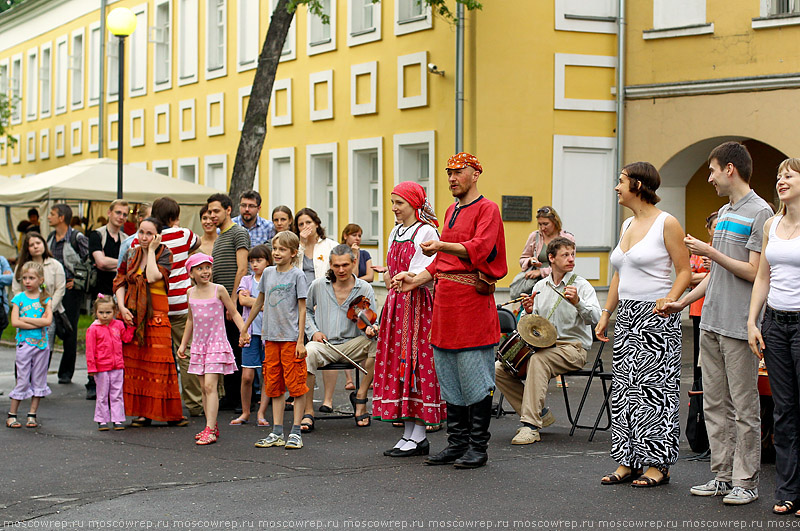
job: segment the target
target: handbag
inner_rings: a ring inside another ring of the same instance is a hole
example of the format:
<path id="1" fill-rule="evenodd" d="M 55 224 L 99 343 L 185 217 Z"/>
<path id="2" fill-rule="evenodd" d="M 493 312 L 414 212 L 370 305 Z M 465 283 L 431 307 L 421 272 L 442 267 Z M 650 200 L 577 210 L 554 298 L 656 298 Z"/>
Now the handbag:
<path id="1" fill-rule="evenodd" d="M 686 428 L 686 436 L 691 449 L 695 452 L 702 453 L 709 449 L 709 443 L 703 409 L 703 396 L 702 379 L 697 379 L 693 384 L 689 396 L 689 407 Z"/>
<path id="2" fill-rule="evenodd" d="M 522 294 L 529 295 L 534 286 L 541 278 L 530 279 L 526 278 L 526 271 L 522 271 L 515 276 L 510 285 L 510 299 L 518 299 Z"/>
<path id="3" fill-rule="evenodd" d="M 64 340 L 72 336 L 74 330 L 72 325 L 64 311 L 56 311 L 53 315 L 55 323 L 55 335 Z"/>

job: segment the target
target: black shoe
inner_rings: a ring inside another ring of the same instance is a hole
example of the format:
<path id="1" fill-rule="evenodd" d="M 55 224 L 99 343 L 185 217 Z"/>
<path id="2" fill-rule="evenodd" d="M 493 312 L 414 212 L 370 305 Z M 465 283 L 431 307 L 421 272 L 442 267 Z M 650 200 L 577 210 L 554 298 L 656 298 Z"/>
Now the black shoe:
<path id="1" fill-rule="evenodd" d="M 399 450 L 399 447 L 393 447 L 389 449 L 384 451 L 383 454 L 385 456 L 390 456 L 397 450 Z M 401 438 L 401 441 L 403 441 L 403 445 L 409 439 Z"/>
<path id="2" fill-rule="evenodd" d="M 419 442 L 415 448 L 408 450 L 403 450 L 396 448 L 393 452 L 388 455 L 391 457 L 408 457 L 420 455 L 428 455 L 430 448 L 430 444 L 426 437 L 423 441 Z"/>
<path id="3" fill-rule="evenodd" d="M 448 446 L 443 450 L 437 454 L 429 457 L 423 462 L 427 465 L 441 465 L 452 464 L 467 452 L 469 445 L 469 406 L 459 406 L 447 403 L 447 423 L 446 427 L 448 435 Z"/>
<path id="4" fill-rule="evenodd" d="M 59 377 L 58 380 L 58 384 L 70 384 L 71 382 L 71 378 L 65 377 Z"/>
<path id="5" fill-rule="evenodd" d="M 476 468 L 484 466 L 488 460 L 487 448 L 490 437 L 489 426 L 491 420 L 492 396 L 489 395 L 479 402 L 469 406 L 470 418 L 469 450 L 461 457 L 454 462 L 455 468 Z"/>
<path id="6" fill-rule="evenodd" d="M 86 400 L 95 400 L 97 396 L 96 393 L 96 389 L 94 388 L 87 388 L 86 393 Z"/>

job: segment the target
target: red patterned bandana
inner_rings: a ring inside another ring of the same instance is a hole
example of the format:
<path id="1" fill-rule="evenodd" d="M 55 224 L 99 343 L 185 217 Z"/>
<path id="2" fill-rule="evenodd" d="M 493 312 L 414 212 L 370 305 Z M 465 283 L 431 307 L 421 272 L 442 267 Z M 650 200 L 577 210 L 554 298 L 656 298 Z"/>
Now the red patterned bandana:
<path id="1" fill-rule="evenodd" d="M 465 152 L 461 152 L 450 157 L 446 167 L 448 169 L 461 169 L 469 166 L 482 173 L 482 167 L 475 156 Z"/>
<path id="2" fill-rule="evenodd" d="M 391 193 L 399 196 L 408 202 L 411 207 L 415 209 L 416 218 L 422 222 L 438 227 L 438 222 L 434 211 L 427 199 L 424 188 L 416 182 L 410 181 L 404 181 L 395 186 Z"/>

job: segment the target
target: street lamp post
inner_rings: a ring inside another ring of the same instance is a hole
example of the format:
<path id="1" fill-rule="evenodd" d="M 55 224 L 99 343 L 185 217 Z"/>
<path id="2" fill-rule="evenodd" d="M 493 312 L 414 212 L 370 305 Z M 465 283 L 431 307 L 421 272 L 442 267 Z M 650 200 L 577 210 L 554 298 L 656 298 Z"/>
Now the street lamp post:
<path id="1" fill-rule="evenodd" d="M 106 21 L 110 32 L 119 39 L 118 64 L 118 144 L 117 149 L 118 153 L 117 170 L 117 198 L 121 199 L 123 195 L 123 164 L 124 116 L 123 112 L 124 104 L 125 39 L 135 31 L 137 22 L 136 17 L 129 8 L 119 7 L 112 10 L 108 15 Z"/>

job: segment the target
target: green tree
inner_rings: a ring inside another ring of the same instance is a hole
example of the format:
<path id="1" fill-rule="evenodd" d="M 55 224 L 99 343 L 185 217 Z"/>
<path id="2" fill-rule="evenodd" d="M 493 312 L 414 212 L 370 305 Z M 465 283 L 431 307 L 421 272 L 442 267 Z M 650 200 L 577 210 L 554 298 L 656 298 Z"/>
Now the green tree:
<path id="1" fill-rule="evenodd" d="M 22 3 L 25 0 L 0 0 L 0 12 L 3 12 L 11 8 L 15 5 Z"/>
<path id="2" fill-rule="evenodd" d="M 17 102 L 12 102 L 10 98 L 6 94 L 0 93 L 0 138 L 6 137 L 9 146 L 13 146 L 16 142 L 15 138 L 9 134 L 10 126 L 9 128 L 10 119 L 13 109 Z"/>
<path id="3" fill-rule="evenodd" d="M 297 6 L 306 5 L 310 13 L 320 16 L 324 23 L 328 22 L 320 0 L 279 0 L 273 12 L 270 25 L 259 57 L 258 66 L 255 74 L 233 169 L 230 188 L 230 194 L 233 199 L 234 215 L 238 214 L 238 197 L 244 191 L 252 189 L 257 164 L 260 157 L 266 135 L 266 123 L 272 90 L 282 50 Z M 449 22 L 455 22 L 455 16 L 447 5 L 445 0 L 416 0 L 431 7 L 433 12 Z M 469 10 L 482 9 L 481 3 L 475 0 L 455 0 Z"/>

